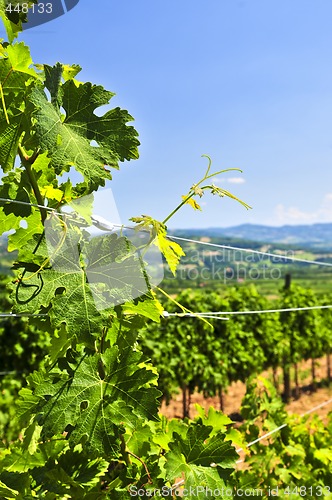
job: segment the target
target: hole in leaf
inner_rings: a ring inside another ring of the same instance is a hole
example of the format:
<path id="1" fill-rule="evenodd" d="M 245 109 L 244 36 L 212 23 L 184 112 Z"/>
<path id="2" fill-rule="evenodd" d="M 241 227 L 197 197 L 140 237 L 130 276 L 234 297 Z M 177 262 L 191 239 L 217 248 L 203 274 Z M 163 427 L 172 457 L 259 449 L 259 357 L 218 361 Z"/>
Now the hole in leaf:
<path id="1" fill-rule="evenodd" d="M 69 424 L 65 427 L 64 432 L 67 433 L 67 438 L 69 438 L 70 434 L 71 434 L 75 427 L 73 425 Z"/>
<path id="2" fill-rule="evenodd" d="M 69 170 L 65 172 L 64 171 L 61 175 L 57 176 L 58 182 L 61 183 L 65 182 L 69 179 L 71 180 L 73 184 L 81 182 L 84 182 L 84 178 L 82 174 L 76 170 L 74 166 L 71 166 Z"/>
<path id="3" fill-rule="evenodd" d="M 89 402 L 87 401 L 82 401 L 80 404 L 80 411 L 83 411 L 87 409 L 89 405 Z"/>
<path id="4" fill-rule="evenodd" d="M 20 227 L 25 229 L 29 226 L 28 225 L 26 220 L 21 220 L 19 226 L 20 224 Z"/>
<path id="5" fill-rule="evenodd" d="M 56 295 L 60 295 L 65 294 L 66 290 L 64 287 L 60 287 L 56 289 L 55 294 Z"/>

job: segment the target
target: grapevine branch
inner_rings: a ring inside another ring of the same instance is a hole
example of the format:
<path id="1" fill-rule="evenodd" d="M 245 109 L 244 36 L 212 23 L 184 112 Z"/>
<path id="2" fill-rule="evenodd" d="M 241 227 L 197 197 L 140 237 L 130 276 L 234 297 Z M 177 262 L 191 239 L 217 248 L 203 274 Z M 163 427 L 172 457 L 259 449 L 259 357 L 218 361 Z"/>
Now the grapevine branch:
<path id="1" fill-rule="evenodd" d="M 142 459 L 132 452 L 128 450 L 127 449 L 127 453 L 137 459 L 143 466 L 146 472 L 148 479 L 149 484 L 152 484 L 153 480 L 152 482 L 151 476 L 147 467 L 145 463 Z"/>
<path id="2" fill-rule="evenodd" d="M 212 163 L 211 158 L 207 155 L 202 155 L 202 157 L 206 157 L 209 163 L 206 171 L 204 177 L 191 187 L 187 195 L 183 197 L 183 201 L 164 219 L 162 223 L 164 224 L 178 212 L 190 199 L 196 195 L 202 197 L 204 193 L 204 190 L 210 189 L 213 194 L 218 194 L 221 196 L 227 196 L 232 198 L 241 203 L 247 209 L 251 208 L 250 206 L 233 195 L 229 192 L 216 186 L 208 184 L 208 185 L 201 186 L 205 181 L 214 177 L 219 174 L 231 171 L 237 171 L 242 173 L 242 170 L 238 168 L 232 168 L 220 170 L 209 175 Z"/>
<path id="3" fill-rule="evenodd" d="M 32 169 L 32 165 L 38 156 L 39 152 L 38 149 L 30 158 L 26 153 L 21 145 L 19 143 L 18 150 L 19 156 L 28 176 L 31 186 L 37 201 L 38 205 L 44 206 L 44 199 L 41 194 L 39 187 Z M 47 212 L 44 208 L 40 208 L 42 223 L 44 224 L 47 216 Z"/>

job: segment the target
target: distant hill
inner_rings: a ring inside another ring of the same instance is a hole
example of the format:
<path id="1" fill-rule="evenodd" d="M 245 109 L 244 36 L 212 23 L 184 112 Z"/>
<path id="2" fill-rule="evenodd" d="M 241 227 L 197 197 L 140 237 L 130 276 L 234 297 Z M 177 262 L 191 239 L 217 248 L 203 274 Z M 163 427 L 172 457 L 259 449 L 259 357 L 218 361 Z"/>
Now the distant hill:
<path id="1" fill-rule="evenodd" d="M 179 235 L 195 235 L 200 237 L 204 236 L 212 238 L 218 238 L 223 237 L 267 243 L 278 243 L 288 245 L 300 245 L 304 247 L 327 249 L 332 247 L 332 223 L 318 223 L 310 225 L 286 225 L 278 227 L 252 224 L 244 224 L 237 226 L 225 228 L 217 228 L 173 230 L 171 233 Z"/>

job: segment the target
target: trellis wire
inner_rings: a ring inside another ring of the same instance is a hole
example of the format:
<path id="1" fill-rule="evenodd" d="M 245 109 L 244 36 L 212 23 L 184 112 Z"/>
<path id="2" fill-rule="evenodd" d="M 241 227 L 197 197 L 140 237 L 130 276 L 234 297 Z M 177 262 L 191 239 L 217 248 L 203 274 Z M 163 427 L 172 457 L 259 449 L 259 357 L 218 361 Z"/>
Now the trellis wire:
<path id="1" fill-rule="evenodd" d="M 62 213 L 58 213 L 55 209 L 43 205 L 35 204 L 18 200 L 9 199 L 5 198 L 0 198 L 0 202 L 6 202 L 10 203 L 19 204 L 27 206 L 31 206 L 37 208 L 41 208 L 47 211 L 51 211 L 56 213 L 59 215 L 63 215 Z"/>
<path id="2" fill-rule="evenodd" d="M 285 423 L 287 424 L 283 424 L 275 429 L 272 430 L 262 436 L 251 442 L 245 447 L 248 448 L 259 442 L 264 439 L 270 436 L 276 432 L 289 425 L 289 424 Z M 321 408 L 331 403 L 332 402 L 332 398 L 330 398 L 330 399 L 314 407 L 300 415 L 300 418 L 302 418 L 307 415 L 308 415 Z M 244 448 L 239 448 L 235 451 L 238 453 L 244 450 L 242 449 Z M 235 463 L 240 463 L 244 461 L 240 460 Z"/>
<path id="3" fill-rule="evenodd" d="M 46 314 L 32 314 L 28 313 L 24 314 L 25 313 L 20 314 L 10 313 L 0 313 L 0 318 L 8 318 L 27 317 L 40 317 L 49 316 Z"/>
<path id="4" fill-rule="evenodd" d="M 323 266 L 332 267 L 332 263 L 323 262 L 319 261 L 315 261 L 277 254 L 244 248 L 201 241 L 187 238 L 179 237 L 171 235 L 166 235 L 170 239 L 182 241 L 224 249 L 241 251 L 270 257 L 274 257 L 279 259 L 290 260 L 295 262 L 299 262 Z M 43 205 L 35 204 L 18 200 L 14 200 L 5 198 L 0 198 L 0 202 L 4 202 L 20 204 L 25 205 L 32 206 L 36 208 L 41 208 L 54 213 L 57 215 L 65 216 L 69 216 L 71 215 L 62 212 L 58 212 L 57 210 Z M 130 229 L 134 230 L 136 226 L 127 226 L 111 223 L 115 227 L 121 227 L 126 229 Z"/>
<path id="5" fill-rule="evenodd" d="M 166 311 L 162 313 L 164 317 L 198 317 L 196 316 L 203 317 L 214 319 L 219 319 L 228 320 L 228 318 L 217 316 L 221 314 L 226 315 L 233 315 L 256 314 L 271 313 L 286 312 L 308 310 L 323 309 L 327 309 L 332 308 L 332 305 L 323 305 L 321 306 L 314 306 L 291 308 L 271 309 L 265 310 L 233 311 L 200 312 L 194 313 L 170 313 Z"/>

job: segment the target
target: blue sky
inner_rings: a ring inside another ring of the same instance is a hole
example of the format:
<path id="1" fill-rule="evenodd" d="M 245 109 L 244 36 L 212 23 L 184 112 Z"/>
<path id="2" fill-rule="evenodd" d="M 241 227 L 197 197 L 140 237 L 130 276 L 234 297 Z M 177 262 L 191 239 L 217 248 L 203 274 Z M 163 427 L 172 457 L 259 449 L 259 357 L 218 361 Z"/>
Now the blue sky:
<path id="1" fill-rule="evenodd" d="M 248 211 L 234 201 L 206 195 L 202 198 L 203 212 L 194 212 L 188 205 L 168 223 L 170 228 L 230 226 L 245 223 L 278 225 L 332 222 L 332 3 L 328 0 L 146 0 L 80 0 L 79 5 L 67 14 L 51 22 L 24 32 L 20 38 L 30 45 L 34 61 L 51 64 L 58 62 L 80 64 L 83 68 L 80 79 L 102 85 L 117 94 L 112 100 L 112 106 L 122 106 L 131 113 L 140 136 L 140 160 L 124 164 L 119 172 L 115 171 L 110 185 L 123 223 L 130 217 L 146 213 L 161 220 L 175 207 L 192 184 L 201 178 L 207 164 L 202 154 L 211 155 L 214 169 L 241 168 L 243 173 L 231 172 L 218 176 L 218 184 L 252 205 L 252 210 Z"/>

